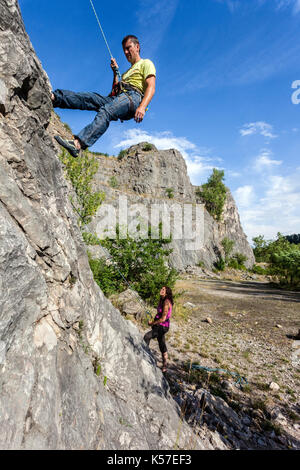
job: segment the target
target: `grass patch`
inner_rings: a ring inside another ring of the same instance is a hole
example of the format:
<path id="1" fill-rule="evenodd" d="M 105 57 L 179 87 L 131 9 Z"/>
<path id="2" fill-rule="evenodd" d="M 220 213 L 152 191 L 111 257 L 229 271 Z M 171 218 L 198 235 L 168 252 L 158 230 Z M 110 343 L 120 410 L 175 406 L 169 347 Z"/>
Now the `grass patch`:
<path id="1" fill-rule="evenodd" d="M 183 305 L 179 303 L 175 303 L 173 313 L 173 319 L 178 323 L 186 323 L 188 320 L 190 316 L 191 312 L 188 308 L 184 307 Z"/>
<path id="2" fill-rule="evenodd" d="M 269 385 L 265 383 L 258 382 L 257 384 L 256 382 L 256 388 L 259 390 L 264 391 L 268 391 L 269 389 Z"/>
<path id="3" fill-rule="evenodd" d="M 280 436 L 282 432 L 281 427 L 278 425 L 269 420 L 264 420 L 261 424 L 262 429 L 267 432 L 271 432 L 274 431 L 277 436 Z"/>
<path id="4" fill-rule="evenodd" d="M 260 410 L 264 412 L 265 414 L 267 411 L 267 409 L 265 401 L 259 399 L 253 402 L 252 403 L 252 408 L 256 410 Z"/>

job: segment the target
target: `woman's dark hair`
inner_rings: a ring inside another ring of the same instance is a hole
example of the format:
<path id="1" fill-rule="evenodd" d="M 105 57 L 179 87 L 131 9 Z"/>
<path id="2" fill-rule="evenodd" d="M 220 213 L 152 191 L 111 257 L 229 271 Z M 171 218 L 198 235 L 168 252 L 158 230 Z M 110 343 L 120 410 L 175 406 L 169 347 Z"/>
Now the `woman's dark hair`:
<path id="1" fill-rule="evenodd" d="M 166 286 L 164 286 L 166 289 L 166 296 L 164 297 L 160 297 L 159 306 L 163 308 L 165 300 L 169 300 L 170 301 L 172 306 L 174 305 L 174 303 L 172 289 Z"/>
<path id="2" fill-rule="evenodd" d="M 130 40 L 135 44 L 139 45 L 140 47 L 140 43 L 138 39 L 135 35 L 127 35 L 122 41 L 122 43 L 123 49 L 125 45 L 128 40 Z M 141 50 L 141 47 L 140 48 Z"/>

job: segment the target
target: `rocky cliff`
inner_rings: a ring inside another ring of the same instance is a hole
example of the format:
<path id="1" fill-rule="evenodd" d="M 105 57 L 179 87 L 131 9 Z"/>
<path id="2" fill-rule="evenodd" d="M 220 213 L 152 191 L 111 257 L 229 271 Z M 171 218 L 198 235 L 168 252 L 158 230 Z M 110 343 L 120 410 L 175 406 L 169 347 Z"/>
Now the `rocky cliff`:
<path id="1" fill-rule="evenodd" d="M 94 180 L 95 189 L 104 191 L 106 195 L 105 204 L 112 204 L 117 210 L 119 206 L 119 196 L 126 196 L 129 205 L 140 204 L 148 211 L 148 219 L 149 225 L 151 220 L 151 208 L 156 205 L 165 206 L 170 209 L 171 221 L 174 217 L 170 207 L 176 205 L 181 206 L 182 220 L 184 220 L 184 205 L 196 205 L 197 199 L 195 192 L 196 188 L 192 185 L 188 176 L 185 160 L 177 150 L 158 151 L 152 144 L 151 150 L 148 143 L 141 143 L 128 149 L 120 160 L 113 157 L 98 157 L 100 161 L 99 170 Z M 201 219 L 203 231 L 203 242 L 199 249 L 187 249 L 187 240 L 184 236 L 180 239 L 174 239 L 171 244 L 173 251 L 170 257 L 170 264 L 177 269 L 183 271 L 189 266 L 195 265 L 202 261 L 208 268 L 212 268 L 221 253 L 224 257 L 221 241 L 227 237 L 235 242 L 233 253 L 242 253 L 247 257 L 246 266 L 251 268 L 255 261 L 252 248 L 251 248 L 241 225 L 237 207 L 228 188 L 226 202 L 224 208 L 222 220 L 218 222 L 204 209 L 203 220 Z M 100 211 L 91 225 L 91 231 L 97 231 L 97 225 L 103 215 Z M 175 231 L 173 226 L 171 226 L 172 235 Z M 195 230 L 195 223 L 192 229 Z"/>
<path id="2" fill-rule="evenodd" d="M 25 31 L 17 1 L 13 0 L 0 0 L 0 342 L 0 448 L 6 449 L 172 449 L 176 444 L 181 448 L 212 448 L 209 431 L 205 437 L 195 436 L 190 428 L 180 421 L 180 410 L 170 396 L 168 386 L 136 328 L 124 319 L 104 296 L 93 280 L 82 239 L 68 197 L 68 190 L 57 154 L 48 131 L 51 112 L 50 85 Z"/>

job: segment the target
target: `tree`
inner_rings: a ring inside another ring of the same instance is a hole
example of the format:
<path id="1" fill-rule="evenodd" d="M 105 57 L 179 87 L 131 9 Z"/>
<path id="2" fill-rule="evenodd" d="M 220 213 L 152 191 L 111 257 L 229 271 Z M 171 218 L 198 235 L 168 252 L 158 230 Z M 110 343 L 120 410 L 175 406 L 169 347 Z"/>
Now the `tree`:
<path id="1" fill-rule="evenodd" d="M 284 237 L 291 243 L 296 244 L 300 244 L 300 234 L 293 234 L 295 235 L 291 235 Z"/>
<path id="2" fill-rule="evenodd" d="M 204 203 L 207 210 L 216 220 L 220 221 L 223 212 L 224 206 L 226 199 L 226 187 L 223 182 L 224 178 L 224 171 L 218 170 L 214 168 L 211 176 L 209 177 L 208 182 L 197 189 L 196 194 L 200 199 Z"/>
<path id="3" fill-rule="evenodd" d="M 256 262 L 268 262 L 269 260 L 269 254 L 270 248 L 272 244 L 272 241 L 267 241 L 265 240 L 263 235 L 259 235 L 259 236 L 253 238 L 252 241 L 254 242 L 254 246 L 253 251 L 255 256 Z"/>
<path id="4" fill-rule="evenodd" d="M 222 243 L 221 243 L 223 247 L 225 255 L 225 261 L 228 262 L 229 256 L 231 253 L 233 249 L 235 243 L 234 241 L 229 239 L 230 238 L 225 237 L 222 241 Z"/>
<path id="5" fill-rule="evenodd" d="M 97 260 L 90 260 L 90 265 L 94 275 L 95 280 L 104 292 L 107 295 L 114 292 L 121 292 L 127 288 L 129 283 L 132 288 L 138 292 L 143 299 L 153 303 L 157 302 L 157 296 L 159 291 L 162 286 L 174 287 L 177 276 L 176 270 L 167 266 L 167 256 L 173 251 L 165 246 L 170 243 L 171 239 L 151 239 L 151 228 L 149 231 L 149 235 L 148 239 L 137 239 L 133 238 L 128 235 L 126 239 L 121 239 L 119 235 L 119 228 L 117 228 L 117 235 L 116 239 L 104 239 L 100 244 L 110 252 L 110 266 L 103 259 Z"/>
<path id="6" fill-rule="evenodd" d="M 275 241 L 265 241 L 263 236 L 260 236 L 253 239 L 255 245 L 254 252 L 257 260 L 269 263 L 268 272 L 272 275 L 279 279 L 280 283 L 297 287 L 300 283 L 300 245 L 291 243 L 279 232 Z"/>

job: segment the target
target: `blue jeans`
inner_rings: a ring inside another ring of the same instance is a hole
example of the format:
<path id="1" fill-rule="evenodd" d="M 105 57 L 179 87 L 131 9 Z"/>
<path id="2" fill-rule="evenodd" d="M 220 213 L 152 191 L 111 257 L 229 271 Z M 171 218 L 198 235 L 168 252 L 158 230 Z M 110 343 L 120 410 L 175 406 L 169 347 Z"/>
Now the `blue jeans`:
<path id="1" fill-rule="evenodd" d="M 141 102 L 142 98 L 138 92 L 130 91 L 118 95 L 113 97 L 109 96 L 105 97 L 96 93 L 86 92 L 80 92 L 78 93 L 66 90 L 57 89 L 53 92 L 55 99 L 53 103 L 53 107 L 68 109 L 78 109 L 83 110 L 96 111 L 97 114 L 93 122 L 85 127 L 79 134 L 75 136 L 80 141 L 82 149 L 92 146 L 105 132 L 109 126 L 110 121 L 124 120 L 128 120 L 133 118 L 137 109 Z"/>

